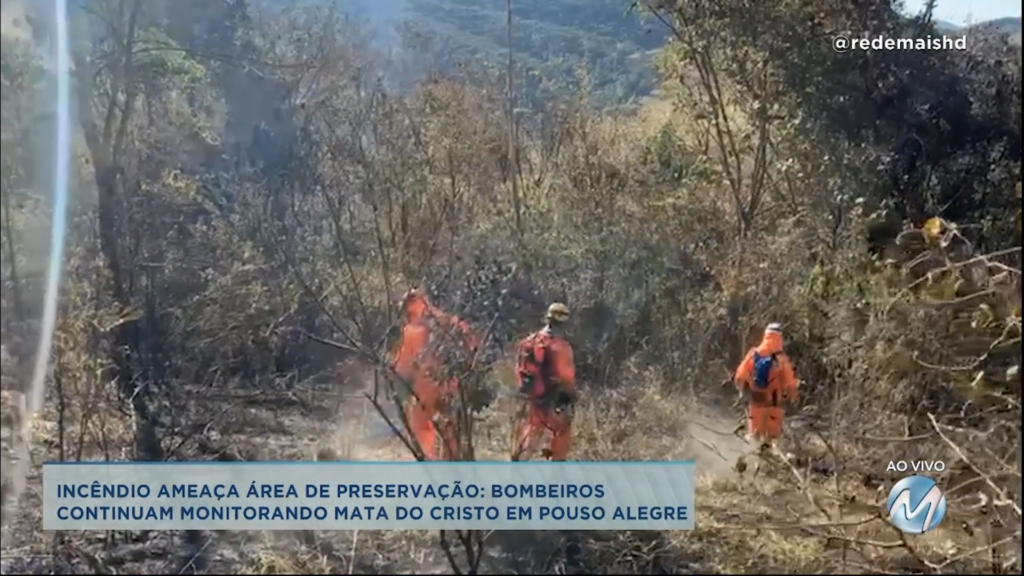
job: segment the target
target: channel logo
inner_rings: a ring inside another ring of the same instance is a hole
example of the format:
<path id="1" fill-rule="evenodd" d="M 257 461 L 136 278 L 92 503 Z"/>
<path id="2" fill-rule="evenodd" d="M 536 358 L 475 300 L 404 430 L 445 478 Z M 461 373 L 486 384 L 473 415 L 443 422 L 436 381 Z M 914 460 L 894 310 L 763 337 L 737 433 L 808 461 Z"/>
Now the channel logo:
<path id="1" fill-rule="evenodd" d="M 886 504 L 890 520 L 896 527 L 905 533 L 920 534 L 933 530 L 940 524 L 946 512 L 947 502 L 943 493 L 934 480 L 924 476 L 913 475 L 900 480 L 891 490 Z"/>

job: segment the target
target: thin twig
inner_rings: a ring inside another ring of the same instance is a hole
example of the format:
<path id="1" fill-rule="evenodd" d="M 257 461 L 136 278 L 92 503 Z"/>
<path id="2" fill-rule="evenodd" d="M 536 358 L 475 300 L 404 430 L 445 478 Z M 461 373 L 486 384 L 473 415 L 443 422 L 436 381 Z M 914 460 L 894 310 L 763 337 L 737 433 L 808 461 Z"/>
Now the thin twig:
<path id="1" fill-rule="evenodd" d="M 939 437 L 960 457 L 962 461 L 966 464 L 976 473 L 983 478 L 985 483 L 1001 498 L 997 501 L 993 501 L 993 505 L 999 507 L 1003 507 L 1007 506 L 1011 507 L 1018 517 L 1021 517 L 1021 507 L 1008 498 L 1006 498 L 1005 491 L 996 486 L 988 474 L 983 473 L 978 466 L 969 459 L 961 448 L 941 431 L 941 426 L 932 413 L 928 413 L 927 415 Z"/>

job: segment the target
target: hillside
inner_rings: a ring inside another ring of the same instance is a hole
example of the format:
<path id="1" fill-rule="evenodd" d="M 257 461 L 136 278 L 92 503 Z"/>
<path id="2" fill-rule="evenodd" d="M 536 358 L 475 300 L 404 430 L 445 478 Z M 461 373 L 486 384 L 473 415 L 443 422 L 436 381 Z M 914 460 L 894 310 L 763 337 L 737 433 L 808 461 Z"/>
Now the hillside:
<path id="1" fill-rule="evenodd" d="M 1007 17 L 984 22 L 975 26 L 977 28 L 995 31 L 1008 34 L 1017 44 L 1021 44 L 1022 36 L 1022 19 L 1019 17 Z"/>
<path id="2" fill-rule="evenodd" d="M 547 95 L 573 93 L 585 82 L 590 90 L 593 103 L 599 106 L 617 105 L 649 95 L 656 85 L 652 53 L 664 44 L 666 29 L 660 24 L 643 22 L 636 14 L 627 13 L 628 3 L 617 0 L 512 0 L 514 59 L 525 96 L 534 101 Z M 453 69 L 459 62 L 482 62 L 503 71 L 507 57 L 507 3 L 503 0 L 404 0 L 387 4 L 367 0 L 343 4 L 343 8 L 356 18 L 370 22 L 378 40 L 397 47 L 401 39 L 392 31 L 401 24 L 435 39 L 429 55 L 407 53 L 399 56 L 419 62 L 428 59 L 433 67 L 441 64 Z"/>
<path id="3" fill-rule="evenodd" d="M 636 15 L 626 15 L 627 4 L 618 0 L 517 0 L 512 2 L 513 22 L 513 45 L 517 59 L 526 72 L 523 77 L 539 79 L 532 84 L 538 89 L 543 82 L 549 88 L 560 91 L 571 90 L 585 67 L 597 104 L 616 104 L 648 95 L 654 87 L 655 77 L 651 52 L 663 45 L 666 35 L 665 27 L 655 24 L 643 25 Z M 483 56 L 502 61 L 507 51 L 505 2 L 501 0 L 413 0 L 411 12 L 415 20 L 441 33 L 450 35 L 465 57 Z"/>
<path id="4" fill-rule="evenodd" d="M 972 24 L 968 26 L 962 25 L 940 20 L 935 21 L 935 26 L 940 32 L 947 33 L 951 33 L 959 31 L 982 30 L 989 30 L 1009 34 L 1011 37 L 1020 38 L 1022 31 L 1022 17 L 1005 17 Z"/>
<path id="5" fill-rule="evenodd" d="M 982 27 L 1000 31 L 1013 35 L 1019 35 L 1022 31 L 1022 17 L 1005 17 L 979 23 L 974 26 L 978 27 Z"/>

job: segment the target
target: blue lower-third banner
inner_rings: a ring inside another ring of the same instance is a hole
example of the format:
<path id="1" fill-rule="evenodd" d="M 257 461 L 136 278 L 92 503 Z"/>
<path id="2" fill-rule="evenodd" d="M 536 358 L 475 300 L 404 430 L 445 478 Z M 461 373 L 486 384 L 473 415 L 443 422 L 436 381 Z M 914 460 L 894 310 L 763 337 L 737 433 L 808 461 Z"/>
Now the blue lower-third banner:
<path id="1" fill-rule="evenodd" d="M 540 462 L 399 462 L 127 463 L 45 463 L 43 471 L 44 496 L 43 527 L 47 530 L 412 530 L 691 530 L 694 525 L 694 464 L 690 462 L 566 462 L 562 463 Z"/>

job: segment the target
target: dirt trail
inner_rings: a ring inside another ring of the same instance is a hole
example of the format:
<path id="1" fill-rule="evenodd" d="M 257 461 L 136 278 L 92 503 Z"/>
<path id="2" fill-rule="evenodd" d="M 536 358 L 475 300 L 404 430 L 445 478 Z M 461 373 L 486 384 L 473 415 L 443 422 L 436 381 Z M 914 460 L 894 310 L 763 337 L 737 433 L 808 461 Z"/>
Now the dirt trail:
<path id="1" fill-rule="evenodd" d="M 737 418 L 719 409 L 703 407 L 695 408 L 680 427 L 679 434 L 661 439 L 665 447 L 661 458 L 668 460 L 693 459 L 696 463 L 698 484 L 735 475 L 734 467 L 738 458 L 749 451 L 747 443 L 733 432 Z M 552 571 L 552 562 L 563 563 L 566 573 L 582 570 L 587 554 L 581 551 L 580 535 L 534 531 L 496 531 L 488 536 L 486 565 L 491 573 L 543 573 Z M 406 447 L 396 438 L 370 403 L 363 397 L 353 396 L 340 410 L 342 422 L 335 424 L 331 443 L 341 459 L 368 461 L 407 461 L 412 459 Z M 420 568 L 412 569 L 436 573 L 452 573 L 446 562 L 437 552 L 436 545 L 423 548 Z M 507 454 L 489 453 L 481 445 L 478 449 L 480 460 L 504 460 Z M 601 538 L 596 534 L 589 534 L 588 538 Z"/>
<path id="2" fill-rule="evenodd" d="M 329 446 L 335 450 L 339 459 L 365 461 L 411 461 L 413 458 L 408 449 L 394 433 L 368 399 L 364 395 L 353 396 L 340 409 L 341 421 L 335 426 Z M 392 405 L 386 405 L 385 409 L 389 419 L 398 426 L 401 420 L 396 408 Z M 486 460 L 497 460 L 504 459 L 504 454 L 492 454 L 477 447 L 479 459 Z"/>
<path id="3" fill-rule="evenodd" d="M 695 412 L 687 423 L 686 436 L 683 449 L 696 463 L 698 477 L 713 478 L 720 478 L 735 475 L 734 468 L 738 458 L 750 452 L 750 448 L 744 439 L 733 432 L 737 420 L 724 414 L 718 409 L 710 407 L 702 407 L 699 411 Z"/>
<path id="4" fill-rule="evenodd" d="M 413 459 L 407 448 L 396 437 L 365 395 L 372 391 L 373 379 L 370 368 L 352 366 L 346 375 L 346 399 L 339 408 L 339 417 L 317 433 L 321 438 L 328 439 L 327 445 L 335 451 L 340 459 L 366 461 L 400 461 Z M 709 479 L 732 476 L 737 459 L 751 450 L 744 439 L 734 433 L 737 414 L 703 403 L 687 414 L 685 422 L 680 422 L 679 434 L 663 439 L 666 449 L 662 459 L 691 459 L 696 462 L 698 477 Z M 483 446 L 477 446 L 478 457 L 485 460 L 503 460 L 508 457 L 506 453 L 491 453 Z M 388 417 L 397 424 L 400 419 L 394 406 L 387 405 Z"/>

